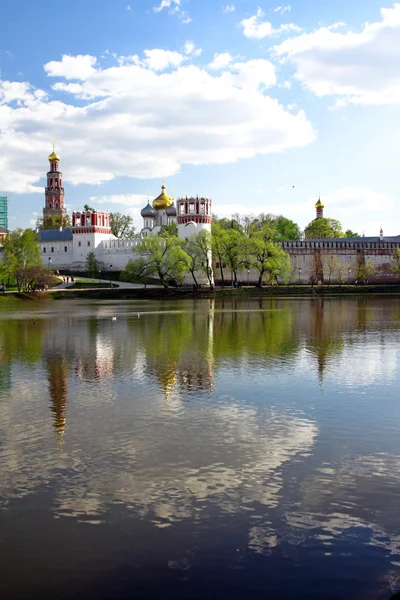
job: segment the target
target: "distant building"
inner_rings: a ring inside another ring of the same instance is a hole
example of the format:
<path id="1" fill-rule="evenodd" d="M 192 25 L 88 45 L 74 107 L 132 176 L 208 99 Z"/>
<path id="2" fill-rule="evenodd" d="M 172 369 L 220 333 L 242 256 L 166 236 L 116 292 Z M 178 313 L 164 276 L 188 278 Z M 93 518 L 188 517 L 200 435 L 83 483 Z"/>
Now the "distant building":
<path id="1" fill-rule="evenodd" d="M 3 240 L 6 235 L 8 231 L 8 198 L 0 195 L 0 245 L 3 245 Z"/>

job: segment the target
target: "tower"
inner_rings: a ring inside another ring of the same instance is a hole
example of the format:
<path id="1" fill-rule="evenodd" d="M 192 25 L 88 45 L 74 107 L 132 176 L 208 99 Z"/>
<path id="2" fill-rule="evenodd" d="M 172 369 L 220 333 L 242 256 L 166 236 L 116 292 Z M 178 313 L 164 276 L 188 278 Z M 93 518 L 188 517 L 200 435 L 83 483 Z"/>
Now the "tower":
<path id="1" fill-rule="evenodd" d="M 6 232 L 8 229 L 8 201 L 7 197 L 1 196 L 0 197 L 0 228 L 3 228 Z"/>
<path id="2" fill-rule="evenodd" d="M 324 204 L 321 201 L 320 196 L 319 198 L 316 204 L 315 203 L 316 213 L 316 219 L 324 218 L 323 217 Z"/>
<path id="3" fill-rule="evenodd" d="M 62 174 L 59 170 L 59 165 L 60 157 L 55 151 L 55 144 L 53 144 L 53 151 L 48 158 L 50 165 L 50 169 L 47 174 L 47 186 L 45 189 L 45 207 L 43 210 L 43 220 L 44 228 L 47 229 L 62 227 L 66 226 L 67 218 L 64 202 L 64 189 L 62 185 Z"/>
<path id="4" fill-rule="evenodd" d="M 202 197 L 200 199 L 198 196 L 189 198 L 186 196 L 177 199 L 177 214 L 178 234 L 180 238 L 187 238 L 194 234 L 198 234 L 201 230 L 208 230 L 211 234 L 212 214 L 212 203 L 211 199 Z"/>

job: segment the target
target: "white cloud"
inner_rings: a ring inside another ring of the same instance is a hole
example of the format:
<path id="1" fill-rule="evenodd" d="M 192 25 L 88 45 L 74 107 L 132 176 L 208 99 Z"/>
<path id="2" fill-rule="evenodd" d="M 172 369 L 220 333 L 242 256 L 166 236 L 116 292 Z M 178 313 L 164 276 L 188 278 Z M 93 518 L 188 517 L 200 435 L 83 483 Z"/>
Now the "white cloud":
<path id="1" fill-rule="evenodd" d="M 196 47 L 193 41 L 187 41 L 184 46 L 184 51 L 185 55 L 198 56 L 200 56 L 202 52 L 202 48 L 196 48 Z"/>
<path id="2" fill-rule="evenodd" d="M 240 24 L 243 29 L 243 33 L 246 37 L 254 39 L 261 39 L 284 33 L 293 31 L 300 32 L 302 28 L 292 23 L 280 25 L 278 28 L 274 28 L 271 22 L 261 20 L 265 15 L 264 11 L 259 7 L 255 16 L 242 20 Z"/>
<path id="3" fill-rule="evenodd" d="M 181 0 L 162 0 L 159 6 L 153 7 L 154 12 L 160 12 L 165 9 L 169 9 L 169 14 L 176 14 L 179 16 L 183 23 L 190 23 L 192 20 L 185 11 L 181 9 Z"/>
<path id="4" fill-rule="evenodd" d="M 235 10 L 235 6 L 232 4 L 226 4 L 228 5 L 222 6 L 222 11 L 223 13 L 227 13 L 234 12 Z"/>
<path id="5" fill-rule="evenodd" d="M 295 77 L 318 96 L 337 96 L 339 106 L 348 103 L 372 105 L 400 104 L 400 3 L 395 3 L 392 8 L 381 8 L 381 21 L 372 23 L 366 23 L 360 32 L 349 31 L 345 33 L 339 33 L 336 29 L 343 26 L 341 22 L 287 40 L 275 47 L 275 54 L 284 61 L 293 65 L 296 69 Z"/>
<path id="6" fill-rule="evenodd" d="M 233 59 L 231 55 L 227 52 L 223 52 L 225 53 L 218 53 L 214 54 L 214 57 L 212 62 L 208 64 L 208 68 L 214 70 L 219 70 L 226 67 L 231 63 Z"/>
<path id="7" fill-rule="evenodd" d="M 191 64 L 171 66 L 170 71 L 160 73 L 143 64 L 155 55 L 148 51 L 143 60 L 138 57 L 117 61 L 114 66 L 102 67 L 92 56 L 64 57 L 57 63 L 53 61 L 45 65 L 46 73 L 62 78 L 52 87 L 67 93 L 63 101 L 46 96 L 46 91 L 34 89 L 28 82 L 0 82 L 2 146 L 0 161 L 0 190 L 19 192 L 43 192 L 43 188 L 34 186 L 45 173 L 53 132 L 57 137 L 57 149 L 61 156 L 64 181 L 75 183 L 98 184 L 118 177 L 151 178 L 176 174 L 185 165 L 225 164 L 258 155 L 277 152 L 308 145 L 316 136 L 303 111 L 289 112 L 277 100 L 265 95 L 265 87 L 273 84 L 275 76 L 273 65 L 269 61 L 263 60 L 236 63 L 218 73 L 212 73 Z M 69 82 L 73 75 L 72 64 L 81 81 Z"/>
<path id="8" fill-rule="evenodd" d="M 127 11 L 131 11 L 131 5 L 127 5 L 126 9 Z"/>
<path id="9" fill-rule="evenodd" d="M 284 14 L 287 12 L 291 12 L 291 5 L 285 5 L 283 6 L 279 6 L 274 9 L 275 14 L 276 13 Z"/>
<path id="10" fill-rule="evenodd" d="M 145 50 L 144 52 L 146 57 L 143 62 L 145 64 L 151 69 L 155 71 L 162 71 L 170 67 L 177 67 L 186 59 L 183 55 L 179 53 L 174 51 L 170 51 L 159 49 L 153 49 L 151 50 Z"/>
<path id="11" fill-rule="evenodd" d="M 79 80 L 84 80 L 95 73 L 95 66 L 97 61 L 95 57 L 90 55 L 76 55 L 78 56 L 63 55 L 61 61 L 52 61 L 44 65 L 44 69 L 49 77 L 62 77 L 68 80 L 74 79 Z"/>

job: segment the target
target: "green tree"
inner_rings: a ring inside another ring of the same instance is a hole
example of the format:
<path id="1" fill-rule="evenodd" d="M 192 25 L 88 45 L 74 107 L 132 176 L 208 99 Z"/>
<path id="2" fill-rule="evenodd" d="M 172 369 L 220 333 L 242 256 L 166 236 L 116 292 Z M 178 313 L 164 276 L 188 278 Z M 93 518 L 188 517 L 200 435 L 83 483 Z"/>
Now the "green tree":
<path id="1" fill-rule="evenodd" d="M 212 253 L 215 261 L 220 263 L 219 264 L 221 279 L 222 286 L 224 286 L 224 280 L 223 265 L 226 261 L 226 256 L 225 252 L 226 248 L 226 229 L 223 228 L 218 221 L 213 221 L 212 225 L 211 236 L 211 243 Z"/>
<path id="2" fill-rule="evenodd" d="M 312 286 L 316 283 L 323 282 L 324 276 L 323 265 L 321 255 L 321 251 L 317 249 L 313 251 L 312 260 L 310 282 Z"/>
<path id="3" fill-rule="evenodd" d="M 93 250 L 88 253 L 86 260 L 85 268 L 88 273 L 92 278 L 92 280 L 99 275 L 99 263 L 96 258 L 94 251 Z"/>
<path id="4" fill-rule="evenodd" d="M 399 247 L 393 257 L 393 262 L 390 268 L 395 274 L 400 276 L 400 249 Z"/>
<path id="5" fill-rule="evenodd" d="M 121 273 L 120 280 L 132 283 L 142 283 L 146 286 L 148 279 L 152 273 L 149 268 L 149 264 L 146 258 L 142 257 L 135 260 L 130 260 L 126 266 L 125 270 Z"/>
<path id="6" fill-rule="evenodd" d="M 326 218 L 319 218 L 321 219 L 316 219 L 309 223 L 305 229 L 305 235 L 307 239 L 315 239 L 338 238 L 343 237 L 343 233 L 342 228 L 340 222 L 334 219 Z"/>
<path id="7" fill-rule="evenodd" d="M 84 209 L 86 212 L 90 212 L 88 211 L 92 212 L 95 210 L 87 204 L 84 205 Z"/>
<path id="8" fill-rule="evenodd" d="M 24 270 L 33 267 L 41 267 L 42 264 L 37 234 L 31 229 L 22 230 L 20 229 L 12 232 L 8 233 L 4 240 L 3 249 L 2 277 L 13 278 L 17 279 L 16 275 L 18 274 L 17 284 L 19 288 L 24 278 Z"/>
<path id="9" fill-rule="evenodd" d="M 264 223 L 263 228 L 250 235 L 246 245 L 248 259 L 250 263 L 258 272 L 258 286 L 260 287 L 265 279 L 277 283 L 278 277 L 286 274 L 290 268 L 290 263 L 288 254 L 284 252 L 274 240 L 276 230 L 267 223 Z"/>
<path id="10" fill-rule="evenodd" d="M 201 269 L 206 275 L 210 286 L 211 286 L 213 281 L 212 263 L 211 234 L 207 230 L 203 230 L 193 237 L 193 247 L 197 250 L 198 256 L 198 263 Z"/>
<path id="11" fill-rule="evenodd" d="M 114 213 L 110 213 L 110 219 L 111 233 L 116 237 L 120 239 L 133 239 L 135 236 L 135 229 L 132 225 L 134 219 L 129 215 L 124 215 L 118 212 Z"/>
<path id="12" fill-rule="evenodd" d="M 158 235 L 162 235 L 162 236 L 166 234 L 173 237 L 177 237 L 178 235 L 178 228 L 176 223 L 172 223 L 168 225 L 162 225 L 160 229 L 160 231 Z"/>
<path id="13" fill-rule="evenodd" d="M 165 288 L 168 288 L 168 284 L 172 281 L 179 283 L 182 282 L 185 274 L 189 270 L 190 262 L 190 258 L 182 247 L 182 241 L 177 238 L 168 236 L 152 236 L 145 237 L 137 247 L 137 251 L 146 262 L 147 266 L 147 276 L 154 276 L 158 277 Z M 129 260 L 125 271 L 133 272 L 138 268 L 137 260 Z"/>
<path id="14" fill-rule="evenodd" d="M 275 239 L 279 241 L 294 240 L 299 240 L 301 233 L 299 226 L 293 221 L 287 218 L 282 216 L 278 216 L 273 223 L 276 229 L 276 234 Z"/>
<path id="15" fill-rule="evenodd" d="M 63 215 L 49 215 L 45 217 L 41 217 L 37 219 L 36 224 L 36 228 L 40 230 L 46 230 L 64 228 L 71 227 L 71 220 L 68 214 Z"/>
<path id="16" fill-rule="evenodd" d="M 242 232 L 236 229 L 230 229 L 226 231 L 224 239 L 224 250 L 226 262 L 233 275 L 235 284 L 237 284 L 237 274 L 243 264 L 243 260 L 245 259 L 245 242 L 246 238 Z"/>
<path id="17" fill-rule="evenodd" d="M 190 261 L 189 270 L 192 276 L 195 285 L 198 286 L 198 283 L 195 274 L 197 271 L 201 270 L 202 257 L 202 253 L 200 249 L 196 235 L 191 235 L 188 239 L 184 240 L 183 246 L 182 247 L 189 257 Z"/>
<path id="18" fill-rule="evenodd" d="M 360 237 L 359 234 L 354 232 L 349 229 L 345 231 L 344 236 L 346 238 L 356 238 Z"/>

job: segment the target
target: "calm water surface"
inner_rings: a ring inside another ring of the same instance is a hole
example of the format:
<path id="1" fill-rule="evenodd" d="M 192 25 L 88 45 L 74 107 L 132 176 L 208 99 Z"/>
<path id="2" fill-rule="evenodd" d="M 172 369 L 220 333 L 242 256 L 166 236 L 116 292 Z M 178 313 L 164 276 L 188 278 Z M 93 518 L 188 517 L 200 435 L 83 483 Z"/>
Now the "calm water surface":
<path id="1" fill-rule="evenodd" d="M 232 598 L 382 600 L 400 587 L 400 301 L 392 299 L 340 299 L 235 301 L 131 302 L 42 302 L 0 311 L 0 597 L 6 599 Z"/>

